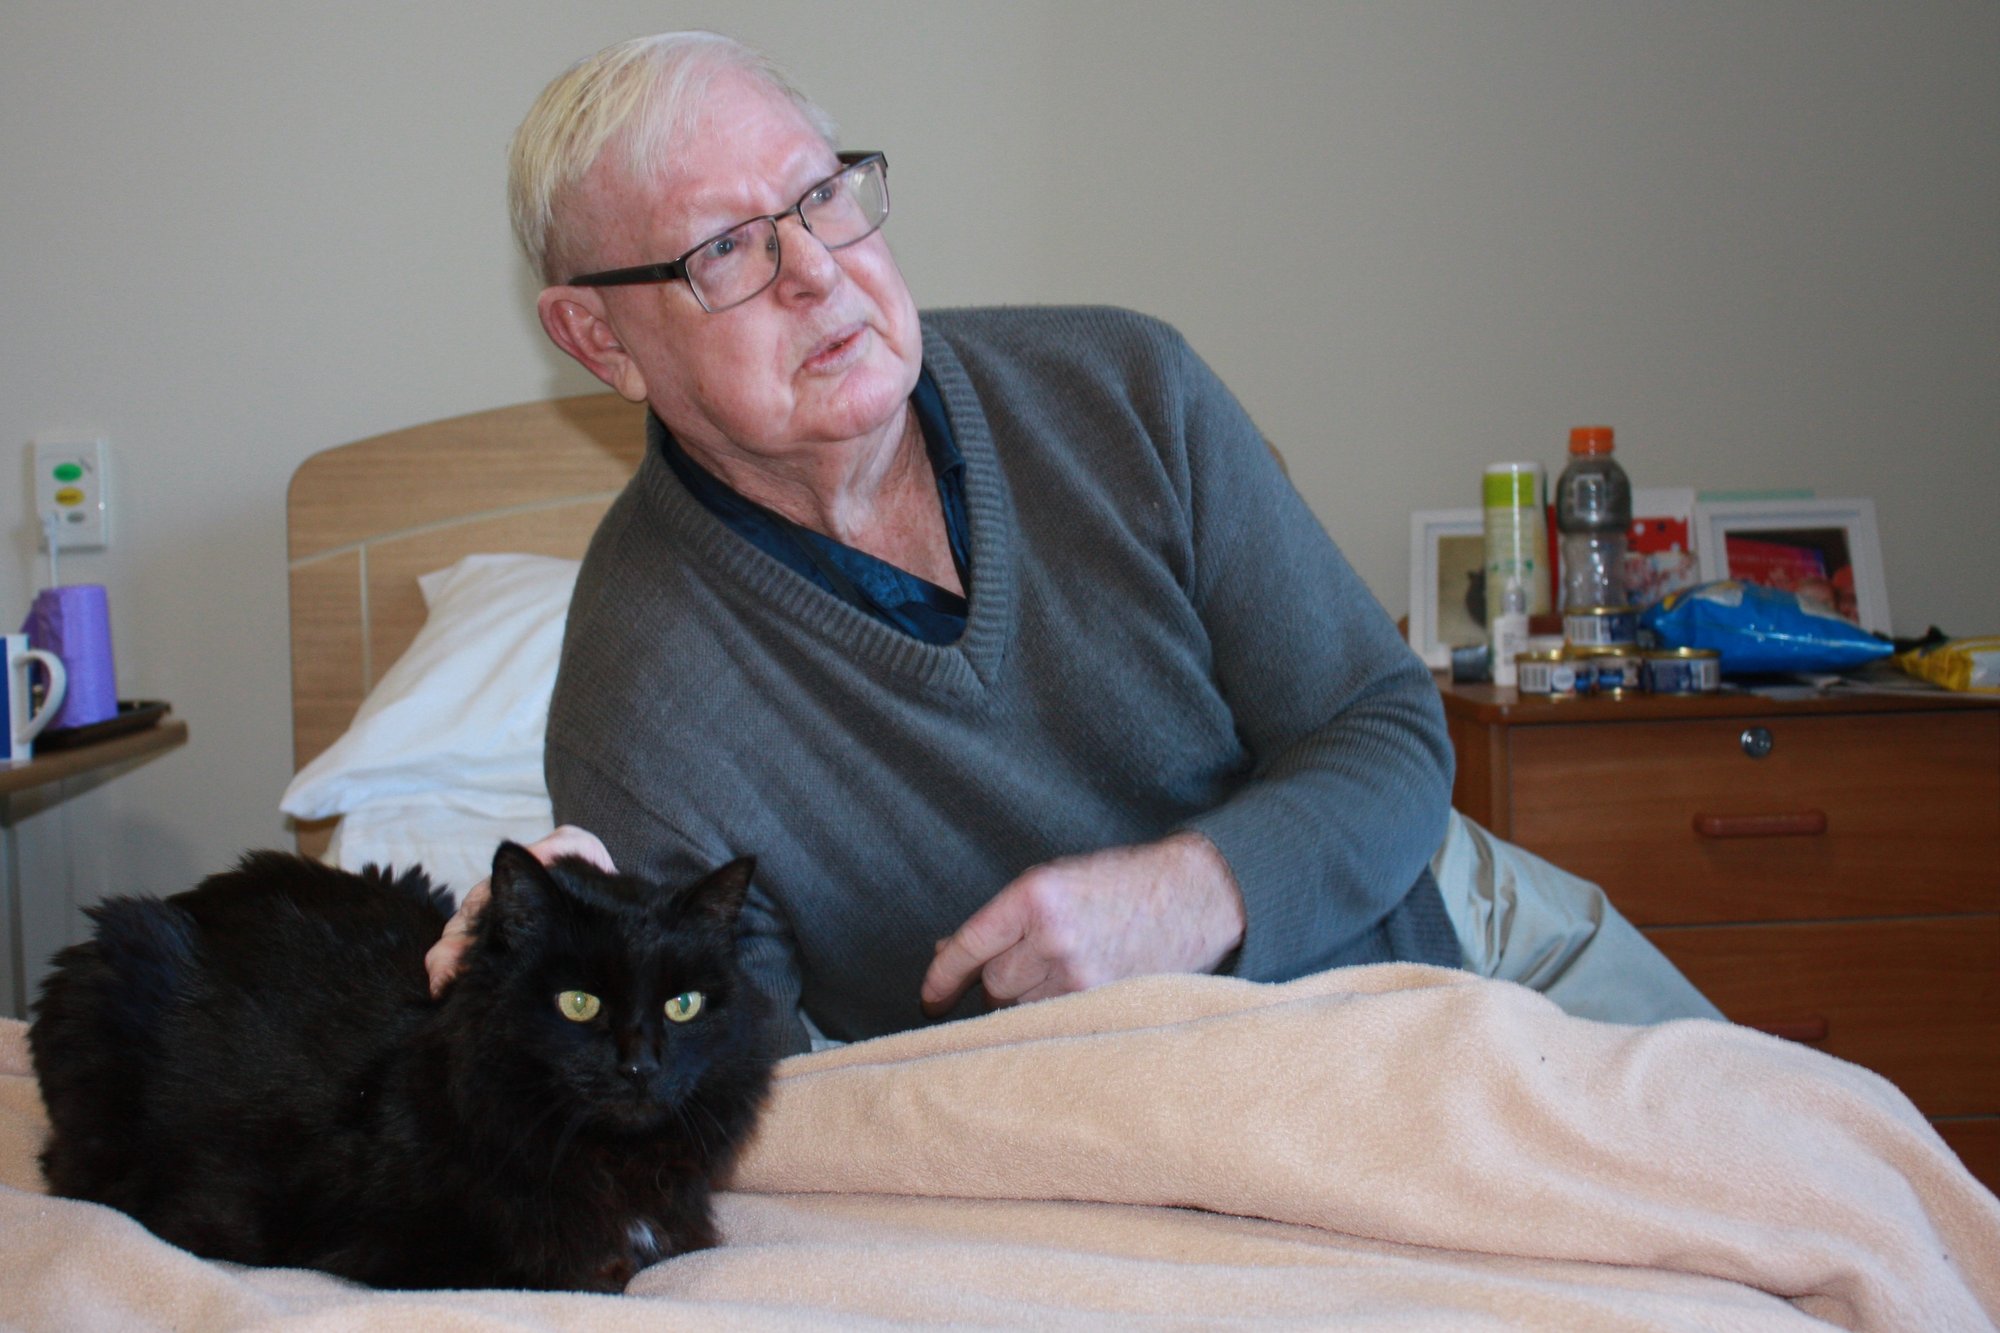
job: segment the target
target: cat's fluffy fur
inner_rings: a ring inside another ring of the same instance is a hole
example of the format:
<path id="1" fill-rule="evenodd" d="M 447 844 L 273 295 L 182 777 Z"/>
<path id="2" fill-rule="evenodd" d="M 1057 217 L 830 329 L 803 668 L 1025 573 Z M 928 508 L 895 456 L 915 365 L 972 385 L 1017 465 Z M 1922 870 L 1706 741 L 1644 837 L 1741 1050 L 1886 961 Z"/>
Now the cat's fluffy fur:
<path id="1" fill-rule="evenodd" d="M 496 854 L 490 899 L 461 973 L 440 1002 L 430 998 L 422 959 L 447 918 L 450 901 L 419 872 L 347 874 L 292 855 L 265 851 L 171 899 L 115 898 L 91 910 L 96 937 L 59 953 L 28 1035 L 53 1130 L 41 1162 L 53 1192 L 119 1207 L 166 1240 L 205 1256 L 261 1265 L 310 1266 L 384 1287 L 505 1286 L 618 1290 L 647 1262 L 714 1244 L 709 1185 L 751 1130 L 771 1073 L 758 997 L 738 972 L 733 934 L 752 866 L 746 858 L 674 892 L 564 858 L 549 868 L 509 843 Z M 556 997 L 576 989 L 600 999 L 601 1011 L 587 1023 L 564 1017 Z M 691 991 L 703 997 L 693 1019 L 671 1022 L 666 1004 Z"/>

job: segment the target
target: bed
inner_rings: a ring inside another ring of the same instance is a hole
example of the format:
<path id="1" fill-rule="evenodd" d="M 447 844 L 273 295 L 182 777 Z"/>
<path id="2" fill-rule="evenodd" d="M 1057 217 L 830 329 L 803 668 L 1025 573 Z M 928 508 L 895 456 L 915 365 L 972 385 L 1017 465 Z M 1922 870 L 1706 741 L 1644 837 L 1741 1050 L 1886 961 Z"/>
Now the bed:
<path id="1" fill-rule="evenodd" d="M 193 1259 L 106 1208 L 44 1197 L 34 1159 L 43 1125 L 19 1023 L 0 1026 L 0 1326 L 603 1328 L 885 1328 L 904 1325 L 1682 1329 L 1987 1329 L 2000 1320 L 2000 1203 L 1971 1177 L 1905 1097 L 1877 1075 L 1768 1035 L 1708 1021 L 1628 1028 L 1570 1018 L 1532 991 L 1447 970 L 1386 964 L 1265 986 L 1212 977 L 1153 978 L 785 1061 L 762 1126 L 717 1206 L 725 1245 L 646 1268 L 622 1297 L 535 1293 L 376 1293 L 312 1273 L 248 1270 Z M 532 750 L 568 584 L 593 523 L 637 460 L 637 410 L 605 395 L 522 405 L 386 435 L 319 455 L 300 466 L 290 496 L 296 807 L 302 848 L 337 858 L 434 847 L 463 881 L 501 828 L 532 837 L 549 818 Z"/>

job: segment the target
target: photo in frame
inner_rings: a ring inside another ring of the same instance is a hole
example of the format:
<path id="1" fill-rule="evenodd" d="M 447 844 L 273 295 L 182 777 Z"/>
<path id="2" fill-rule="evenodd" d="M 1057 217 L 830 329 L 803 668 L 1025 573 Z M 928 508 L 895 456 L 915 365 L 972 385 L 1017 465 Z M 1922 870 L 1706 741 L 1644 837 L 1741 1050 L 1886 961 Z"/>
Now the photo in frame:
<path id="1" fill-rule="evenodd" d="M 1432 669 L 1449 669 L 1451 649 L 1484 643 L 1484 514 L 1480 508 L 1414 511 L 1411 517 L 1411 570 L 1408 639 L 1413 648 Z"/>
<path id="2" fill-rule="evenodd" d="M 1693 488 L 1639 487 L 1633 490 L 1633 522 L 1629 531 L 1624 573 L 1630 603 L 1642 609 L 1672 592 L 1703 581 L 1695 524 L 1696 494 Z"/>
<path id="3" fill-rule="evenodd" d="M 1863 629 L 1886 635 L 1892 631 L 1873 500 L 1863 499 L 1785 499 L 1700 502 L 1696 507 L 1696 544 L 1704 580 L 1733 579 L 1799 595 L 1802 602 L 1816 602 Z"/>

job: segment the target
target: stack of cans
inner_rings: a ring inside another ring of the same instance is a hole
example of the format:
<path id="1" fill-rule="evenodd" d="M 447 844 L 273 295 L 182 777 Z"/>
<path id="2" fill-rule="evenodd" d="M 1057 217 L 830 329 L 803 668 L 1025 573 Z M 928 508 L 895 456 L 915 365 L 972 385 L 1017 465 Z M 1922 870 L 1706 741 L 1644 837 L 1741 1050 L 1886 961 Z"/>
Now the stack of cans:
<path id="1" fill-rule="evenodd" d="M 1564 613 L 1564 637 L 1560 647 L 1541 647 L 1516 656 L 1518 687 L 1521 694 L 1557 698 L 1588 696 L 1620 698 L 1639 693 L 1681 695 L 1709 693 L 1720 688 L 1720 655 L 1703 649 L 1641 649 L 1638 639 L 1638 610 L 1632 606 L 1574 608 Z"/>

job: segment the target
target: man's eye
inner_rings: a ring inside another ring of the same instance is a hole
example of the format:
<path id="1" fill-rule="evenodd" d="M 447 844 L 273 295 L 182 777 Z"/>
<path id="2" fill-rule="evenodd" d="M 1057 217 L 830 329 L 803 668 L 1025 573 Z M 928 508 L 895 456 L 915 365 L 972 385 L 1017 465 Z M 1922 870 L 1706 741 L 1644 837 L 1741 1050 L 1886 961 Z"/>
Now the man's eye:
<path id="1" fill-rule="evenodd" d="M 737 238 L 732 234 L 717 239 L 708 246 L 705 253 L 710 259 L 725 259 L 735 251 L 738 245 Z"/>

